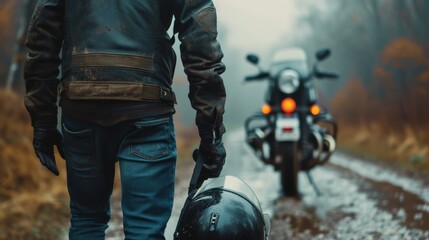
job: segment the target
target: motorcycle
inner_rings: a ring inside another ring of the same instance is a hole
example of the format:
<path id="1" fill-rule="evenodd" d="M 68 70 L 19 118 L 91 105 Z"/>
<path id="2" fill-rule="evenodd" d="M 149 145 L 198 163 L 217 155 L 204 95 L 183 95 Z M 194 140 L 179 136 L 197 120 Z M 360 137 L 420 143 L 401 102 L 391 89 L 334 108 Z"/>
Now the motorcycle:
<path id="1" fill-rule="evenodd" d="M 317 194 L 321 194 L 310 173 L 313 168 L 326 163 L 334 152 L 336 147 L 336 138 L 338 130 L 338 126 L 326 108 L 322 108 L 318 103 L 318 98 L 313 79 L 337 79 L 339 75 L 318 70 L 318 63 L 328 58 L 332 52 L 328 49 L 317 50 L 316 57 L 317 61 L 311 71 L 307 63 L 307 57 L 304 51 L 298 48 L 279 50 L 274 54 L 269 71 L 264 71 L 259 65 L 259 56 L 252 54 L 247 55 L 247 60 L 259 69 L 259 74 L 245 78 L 245 82 L 268 80 L 268 87 L 265 97 L 265 103 L 259 112 L 247 118 L 245 123 L 246 141 L 254 151 L 258 158 L 267 164 L 273 165 L 275 169 L 281 172 L 281 182 L 284 195 L 289 196 L 298 196 L 298 171 L 304 171 Z"/>

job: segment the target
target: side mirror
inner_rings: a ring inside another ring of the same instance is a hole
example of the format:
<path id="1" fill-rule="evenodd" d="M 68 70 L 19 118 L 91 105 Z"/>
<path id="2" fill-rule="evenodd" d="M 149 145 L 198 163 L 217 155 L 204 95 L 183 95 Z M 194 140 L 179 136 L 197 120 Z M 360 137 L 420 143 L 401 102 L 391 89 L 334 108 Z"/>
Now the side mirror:
<path id="1" fill-rule="evenodd" d="M 248 56 L 247 54 L 246 60 L 255 65 L 258 65 L 259 61 L 259 57 L 258 56 L 253 54 L 249 54 Z"/>
<path id="2" fill-rule="evenodd" d="M 316 58 L 318 61 L 322 61 L 329 57 L 331 54 L 331 50 L 329 49 L 321 49 L 316 52 Z"/>

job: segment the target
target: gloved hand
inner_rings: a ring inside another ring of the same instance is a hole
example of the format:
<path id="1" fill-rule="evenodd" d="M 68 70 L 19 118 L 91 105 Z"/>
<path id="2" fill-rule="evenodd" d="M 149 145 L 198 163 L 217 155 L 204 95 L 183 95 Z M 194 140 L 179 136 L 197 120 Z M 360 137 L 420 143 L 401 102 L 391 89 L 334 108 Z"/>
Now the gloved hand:
<path id="1" fill-rule="evenodd" d="M 64 158 L 64 155 L 62 147 L 62 135 L 57 128 L 43 128 L 35 127 L 34 130 L 33 146 L 36 154 L 42 164 L 50 170 L 54 174 L 58 176 L 59 174 L 54 155 L 54 150 L 53 146 L 56 145 L 59 152 L 62 158 Z"/>
<path id="2" fill-rule="evenodd" d="M 198 160 L 198 153 L 202 156 L 204 161 L 203 163 L 203 167 L 198 180 L 198 188 L 207 178 L 214 178 L 219 176 L 223 168 L 224 162 L 225 164 L 226 152 L 222 141 L 223 140 L 219 138 L 214 141 L 206 141 L 202 138 L 199 148 L 193 153 L 194 160 Z"/>

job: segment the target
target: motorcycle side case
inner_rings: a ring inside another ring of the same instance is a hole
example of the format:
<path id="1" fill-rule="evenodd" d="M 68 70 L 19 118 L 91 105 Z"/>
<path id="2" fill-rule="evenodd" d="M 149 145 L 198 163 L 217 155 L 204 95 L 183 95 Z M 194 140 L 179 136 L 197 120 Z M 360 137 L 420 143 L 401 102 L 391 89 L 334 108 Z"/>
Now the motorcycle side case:
<path id="1" fill-rule="evenodd" d="M 300 130 L 300 125 L 298 117 L 295 113 L 295 115 L 287 116 L 283 114 L 278 114 L 277 116 L 275 125 L 276 125 L 275 133 L 275 137 L 276 141 L 298 141 L 301 135 Z"/>

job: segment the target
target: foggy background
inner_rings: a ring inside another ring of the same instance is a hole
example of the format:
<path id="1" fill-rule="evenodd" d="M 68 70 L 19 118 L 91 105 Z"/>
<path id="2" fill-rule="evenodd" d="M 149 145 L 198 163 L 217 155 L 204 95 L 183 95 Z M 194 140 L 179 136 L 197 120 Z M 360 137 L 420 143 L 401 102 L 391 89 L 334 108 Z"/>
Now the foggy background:
<path id="1" fill-rule="evenodd" d="M 225 56 L 223 60 L 227 68 L 226 72 L 222 75 L 227 91 L 227 98 L 225 120 L 227 129 L 231 130 L 242 126 L 246 118 L 251 114 L 259 110 L 263 103 L 263 98 L 267 85 L 266 81 L 244 84 L 244 77 L 258 72 L 257 68 L 245 60 L 246 54 L 253 53 L 259 55 L 262 68 L 268 69 L 272 55 L 275 50 L 294 46 L 299 37 L 308 34 L 309 28 L 299 28 L 300 18 L 305 16 L 307 9 L 300 7 L 300 1 L 294 1 L 274 0 L 270 1 L 244 0 L 236 0 L 232 1 L 214 1 L 218 15 L 218 38 L 220 42 Z M 175 89 L 180 91 L 180 99 L 177 112 L 184 113 L 184 122 L 193 123 L 193 113 L 185 94 L 187 90 L 183 90 L 176 84 Z M 176 79 L 186 79 L 182 68 L 176 71 Z M 322 1 L 315 3 L 317 8 L 323 8 L 325 4 Z M 175 52 L 179 52 L 178 48 L 179 42 L 176 42 Z M 308 59 L 313 60 L 313 51 Z"/>
<path id="2" fill-rule="evenodd" d="M 228 133 L 241 129 L 246 118 L 259 110 L 263 103 L 267 82 L 250 83 L 244 84 L 244 77 L 258 73 L 258 69 L 244 59 L 249 52 L 259 55 L 262 69 L 268 69 L 273 52 L 282 48 L 302 47 L 307 53 L 310 66 L 315 62 L 314 53 L 321 48 L 331 48 L 332 56 L 321 64 L 321 69 L 338 72 L 341 78 L 336 81 L 316 81 L 320 103 L 328 108 L 339 124 L 340 133 L 338 143 L 342 151 L 366 155 L 402 169 L 429 173 L 429 113 L 427 106 L 429 95 L 429 1 L 424 0 L 214 0 L 218 14 L 218 37 L 225 55 L 224 59 L 227 69 L 223 76 L 227 92 L 225 123 Z M 46 239 L 56 233 L 54 228 L 67 226 L 68 210 L 68 197 L 65 187 L 65 173 L 54 180 L 40 165 L 32 148 L 32 128 L 23 105 L 24 83 L 21 72 L 21 66 L 25 53 L 23 45 L 27 24 L 36 0 L 0 0 L 0 239 Z M 179 154 L 179 163 L 189 161 L 190 151 L 197 146 L 198 140 L 194 123 L 195 112 L 191 107 L 187 97 L 189 86 L 179 57 L 173 87 L 178 98 L 177 112 L 175 117 Z M 65 172 L 63 161 L 57 161 L 62 172 Z M 174 47 L 179 56 L 179 40 Z M 51 229 L 44 226 L 56 220 Z"/>

